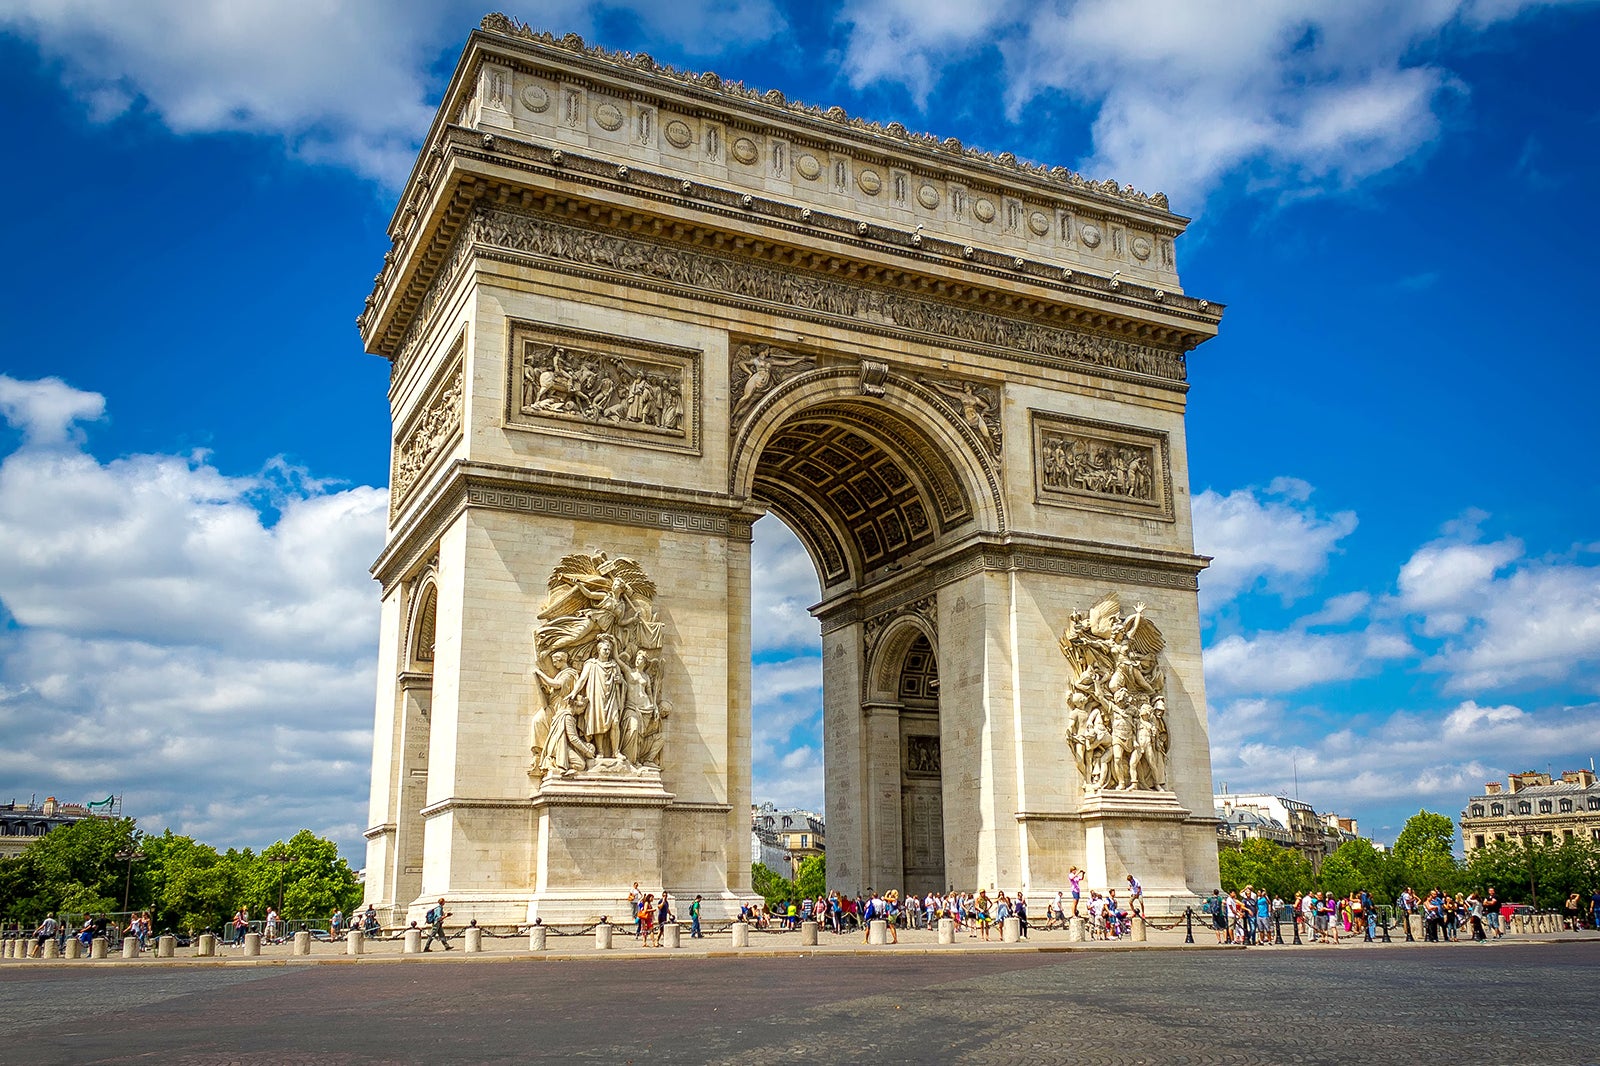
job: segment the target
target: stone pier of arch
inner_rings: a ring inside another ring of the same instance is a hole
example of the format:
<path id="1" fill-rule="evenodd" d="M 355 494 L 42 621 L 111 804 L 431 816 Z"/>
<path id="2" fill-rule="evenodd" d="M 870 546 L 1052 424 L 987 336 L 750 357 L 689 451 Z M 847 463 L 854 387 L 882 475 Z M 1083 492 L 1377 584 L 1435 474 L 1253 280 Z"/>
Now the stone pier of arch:
<path id="1" fill-rule="evenodd" d="M 777 514 L 805 544 L 820 578 L 829 882 L 840 889 L 955 887 L 1054 891 L 1076 865 L 1110 888 L 1135 873 L 1154 911 L 1185 906 L 1217 879 L 1207 728 L 1184 429 L 1188 351 L 1215 334 L 1222 307 L 1182 292 L 1173 245 L 1188 222 L 1155 196 L 978 153 L 605 51 L 492 16 L 470 37 L 390 226 L 391 246 L 358 323 L 367 349 L 391 362 L 391 510 L 387 543 L 374 566 L 383 601 L 368 842 L 368 896 L 390 922 L 417 919 L 442 896 L 490 922 L 618 920 L 634 881 L 726 916 L 750 898 L 751 524 Z M 1158 627 L 1163 756 L 1159 787 L 1095 787 L 1069 750 L 1066 694 L 1079 675 L 1061 643 L 1073 616 L 1109 603 Z M 615 630 L 664 710 L 659 754 L 551 755 L 556 650 L 591 660 L 596 643 L 584 627 Z M 629 564 L 617 612 L 597 605 L 620 560 Z"/>

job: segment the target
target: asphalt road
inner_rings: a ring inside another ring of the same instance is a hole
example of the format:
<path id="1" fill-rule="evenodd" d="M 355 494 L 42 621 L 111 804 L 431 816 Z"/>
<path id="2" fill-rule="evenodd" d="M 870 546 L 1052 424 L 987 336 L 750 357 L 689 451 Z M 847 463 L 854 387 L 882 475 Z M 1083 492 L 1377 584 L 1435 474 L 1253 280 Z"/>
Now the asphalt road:
<path id="1" fill-rule="evenodd" d="M 970 952 L 920 955 L 549 960 L 526 957 L 424 959 L 239 967 L 200 963 L 117 968 L 70 965 L 7 968 L 0 976 L 0 1064 L 129 1063 L 198 1066 L 227 1063 L 351 1066 L 386 1063 L 735 1063 L 745 1066 L 792 1062 L 1462 1064 L 1600 1064 L 1600 1019 L 1595 1006 L 1600 942 L 1335 949 L 1038 954 Z"/>

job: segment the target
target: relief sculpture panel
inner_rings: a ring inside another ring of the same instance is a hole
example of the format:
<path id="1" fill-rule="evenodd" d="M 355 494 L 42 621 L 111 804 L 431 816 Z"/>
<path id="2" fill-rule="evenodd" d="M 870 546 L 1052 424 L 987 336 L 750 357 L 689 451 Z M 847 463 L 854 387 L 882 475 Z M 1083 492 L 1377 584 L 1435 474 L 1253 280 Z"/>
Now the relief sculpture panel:
<path id="1" fill-rule="evenodd" d="M 523 323 L 512 324 L 507 425 L 572 435 L 605 437 L 639 444 L 685 450 L 698 450 L 698 401 L 699 353 L 671 347 Z"/>
<path id="2" fill-rule="evenodd" d="M 1168 441 L 1165 433 L 1145 432 L 1107 424 L 1033 412 L 1035 499 L 1041 503 L 1081 507 L 1172 520 Z"/>
<path id="3" fill-rule="evenodd" d="M 446 445 L 461 434 L 463 413 L 463 374 L 458 352 L 451 369 L 442 375 L 431 391 L 430 397 L 395 441 L 392 449 L 391 506 L 397 508 L 407 497 L 421 476 L 444 450 Z"/>

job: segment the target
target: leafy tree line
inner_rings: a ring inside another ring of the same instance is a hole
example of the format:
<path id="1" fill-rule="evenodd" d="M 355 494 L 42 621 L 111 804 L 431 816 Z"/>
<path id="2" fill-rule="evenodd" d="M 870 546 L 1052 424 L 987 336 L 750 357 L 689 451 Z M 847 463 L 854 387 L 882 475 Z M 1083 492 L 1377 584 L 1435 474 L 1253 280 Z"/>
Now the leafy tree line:
<path id="1" fill-rule="evenodd" d="M 49 831 L 16 856 L 0 860 L 0 921 L 31 926 L 50 912 L 60 914 L 149 910 L 156 930 L 220 928 L 240 907 L 248 907 L 253 918 L 264 916 L 268 906 L 279 906 L 284 919 L 324 920 L 337 908 L 349 912 L 361 904 L 363 888 L 333 842 L 304 830 L 255 854 L 250 849 L 225 851 L 168 830 L 158 837 L 141 832 L 132 818 L 116 820 L 90 818 Z M 142 857 L 130 862 L 127 857 L 134 852 Z"/>
<path id="2" fill-rule="evenodd" d="M 792 881 L 759 862 L 752 863 L 752 890 L 766 901 L 770 907 L 804 898 L 814 898 L 827 894 L 825 856 L 812 856 L 802 861 Z"/>
<path id="3" fill-rule="evenodd" d="M 1380 903 L 1392 903 L 1407 886 L 1422 895 L 1436 888 L 1452 893 L 1485 892 L 1492 887 L 1503 902 L 1536 903 L 1543 908 L 1559 906 L 1572 891 L 1586 896 L 1600 885 L 1600 843 L 1575 839 L 1552 843 L 1517 840 L 1498 841 L 1476 850 L 1466 862 L 1454 856 L 1455 823 L 1446 815 L 1421 810 L 1407 821 L 1391 850 L 1382 853 L 1366 837 L 1346 842 L 1324 860 L 1315 877 L 1309 861 L 1296 850 L 1263 840 L 1247 840 L 1240 850 L 1225 850 L 1218 856 L 1222 889 L 1229 892 L 1251 885 L 1288 901 L 1298 893 L 1317 889 L 1342 896 L 1365 889 Z"/>

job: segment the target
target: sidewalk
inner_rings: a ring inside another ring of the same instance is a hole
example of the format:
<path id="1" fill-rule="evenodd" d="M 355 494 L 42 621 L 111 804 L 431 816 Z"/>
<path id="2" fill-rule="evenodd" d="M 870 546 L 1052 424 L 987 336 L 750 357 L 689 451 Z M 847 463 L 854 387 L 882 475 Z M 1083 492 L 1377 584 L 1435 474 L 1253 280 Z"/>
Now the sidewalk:
<path id="1" fill-rule="evenodd" d="M 216 957 L 199 958 L 192 948 L 179 948 L 172 959 L 158 959 L 152 951 L 128 961 L 117 955 L 101 960 L 0 958 L 0 973 L 13 968 L 49 966 L 142 967 L 176 964 L 244 966 L 397 962 L 420 963 L 438 959 L 474 961 L 578 960 L 659 958 L 692 959 L 743 957 L 905 955 L 1098 952 L 1193 951 L 1311 952 L 1378 951 L 1407 946 L 1443 952 L 1579 941 L 1600 943 L 1600 933 L 1589 931 L 1509 935 L 1477 945 L 1469 940 L 1441 944 L 1406 943 L 1402 932 L 1391 931 L 1392 943 L 1365 943 L 1360 937 L 1342 938 L 1339 944 L 1292 945 L 1292 928 L 1285 926 L 1285 944 L 1249 948 L 1217 944 L 1213 930 L 1196 923 L 1193 945 L 1186 944 L 1183 924 L 1171 930 L 1149 929 L 1147 942 L 1120 940 L 1071 942 L 1065 930 L 1033 929 L 1029 937 L 1013 944 L 1002 942 L 997 931 L 988 943 L 963 930 L 953 945 L 938 945 L 936 930 L 900 930 L 898 944 L 865 945 L 861 933 L 839 935 L 819 930 L 817 946 L 801 945 L 801 933 L 751 930 L 749 947 L 734 948 L 727 930 L 710 933 L 702 940 L 690 940 L 685 929 L 680 948 L 644 948 L 624 926 L 615 927 L 612 949 L 597 949 L 593 933 L 558 935 L 551 929 L 544 952 L 529 951 L 527 936 L 483 936 L 481 952 L 468 953 L 458 933 L 451 943 L 452 950 L 405 954 L 403 940 L 367 940 L 361 956 L 348 955 L 345 943 L 313 942 L 310 955 L 293 955 L 291 944 L 263 945 L 259 956 L 246 956 L 242 947 L 218 946 Z"/>

